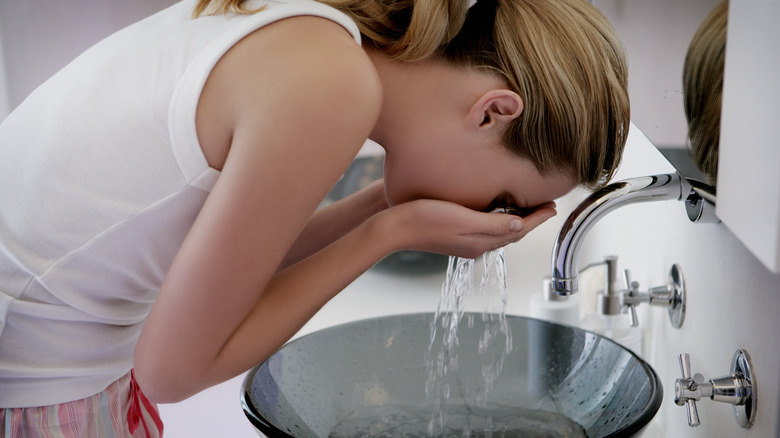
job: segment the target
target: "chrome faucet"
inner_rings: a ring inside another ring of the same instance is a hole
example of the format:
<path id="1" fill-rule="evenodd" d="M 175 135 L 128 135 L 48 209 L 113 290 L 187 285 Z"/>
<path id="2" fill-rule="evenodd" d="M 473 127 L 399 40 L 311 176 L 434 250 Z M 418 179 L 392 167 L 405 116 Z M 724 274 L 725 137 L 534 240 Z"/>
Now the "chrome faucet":
<path id="1" fill-rule="evenodd" d="M 571 214 L 563 225 L 555 242 L 552 255 L 552 274 L 553 290 L 556 294 L 566 296 L 576 293 L 578 289 L 578 259 L 582 243 L 589 230 L 603 217 L 614 210 L 625 205 L 642 202 L 669 200 L 679 200 L 684 201 L 690 221 L 715 223 L 719 221 L 714 213 L 715 193 L 713 188 L 697 181 L 685 178 L 677 173 L 671 173 L 627 179 L 610 184 L 595 192 L 583 201 Z"/>

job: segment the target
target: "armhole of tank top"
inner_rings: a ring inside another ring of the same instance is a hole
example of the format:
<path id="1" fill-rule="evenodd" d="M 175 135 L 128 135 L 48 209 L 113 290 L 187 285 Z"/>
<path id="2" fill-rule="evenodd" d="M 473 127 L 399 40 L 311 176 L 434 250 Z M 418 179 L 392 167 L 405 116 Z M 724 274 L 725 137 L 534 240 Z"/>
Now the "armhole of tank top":
<path id="1" fill-rule="evenodd" d="M 329 6 L 313 1 L 299 1 L 292 3 L 279 5 L 246 17 L 237 24 L 229 28 L 202 50 L 190 64 L 176 85 L 170 103 L 168 116 L 169 134 L 173 151 L 180 169 L 187 183 L 209 192 L 219 174 L 216 169 L 209 167 L 198 140 L 196 128 L 196 111 L 199 98 L 208 76 L 218 61 L 231 47 L 248 34 L 266 25 L 282 19 L 298 16 L 315 16 L 329 19 L 343 26 L 353 37 L 357 43 L 361 44 L 359 28 L 348 16 Z"/>

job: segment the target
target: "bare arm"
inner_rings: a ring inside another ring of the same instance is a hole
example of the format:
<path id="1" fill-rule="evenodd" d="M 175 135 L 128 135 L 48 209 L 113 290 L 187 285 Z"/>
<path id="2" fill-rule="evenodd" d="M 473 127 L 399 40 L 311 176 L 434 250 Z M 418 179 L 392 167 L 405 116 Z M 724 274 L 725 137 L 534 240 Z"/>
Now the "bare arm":
<path id="1" fill-rule="evenodd" d="M 387 203 L 385 198 L 383 181 L 379 180 L 363 189 L 317 211 L 308 222 L 290 249 L 282 263 L 280 270 L 288 267 L 330 244 L 373 215 L 387 208 Z"/>
<path id="2" fill-rule="evenodd" d="M 379 260 L 394 251 L 401 249 L 442 250 L 468 257 L 475 257 L 496 246 L 505 244 L 508 237 L 517 238 L 517 234 L 508 232 L 510 218 L 476 212 L 445 201 L 421 200 L 393 208 L 370 218 L 336 241 L 302 261 L 280 272 L 273 277 L 248 315 L 223 347 L 216 362 L 225 365 L 214 369 L 214 373 L 203 383 L 204 387 L 222 382 L 248 369 L 269 357 L 308 321 L 321 307 Z M 533 213 L 526 218 L 527 229 L 520 235 L 525 234 L 550 216 L 552 211 L 548 208 Z M 449 214 L 445 220 L 437 220 L 429 215 Z"/>
<path id="3" fill-rule="evenodd" d="M 210 75 L 207 85 L 219 99 L 211 99 L 209 108 L 197 108 L 212 114 L 229 133 L 229 151 L 217 181 L 170 268 L 135 349 L 134 364 L 138 381 L 149 397 L 161 401 L 175 400 L 215 383 L 214 376 L 224 376 L 261 356 L 253 351 L 240 352 L 237 357 L 220 354 L 269 286 L 283 259 L 325 195 L 347 167 L 372 130 L 381 102 L 381 90 L 371 63 L 345 30 L 335 23 L 315 17 L 297 17 L 270 25 L 244 38 L 222 58 Z M 265 352 L 265 338 L 270 342 L 293 334 L 280 328 L 271 327 L 255 336 L 263 345 L 255 348 Z M 279 316 L 288 309 L 275 308 Z M 200 142 L 212 140 L 206 135 Z"/>

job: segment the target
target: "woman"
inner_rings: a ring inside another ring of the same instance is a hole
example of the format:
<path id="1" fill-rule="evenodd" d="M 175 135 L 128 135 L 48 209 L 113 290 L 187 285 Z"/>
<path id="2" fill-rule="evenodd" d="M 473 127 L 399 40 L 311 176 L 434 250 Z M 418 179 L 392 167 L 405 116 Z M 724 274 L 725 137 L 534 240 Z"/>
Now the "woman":
<path id="1" fill-rule="evenodd" d="M 0 436 L 28 436 L 45 427 L 67 436 L 157 436 L 163 431 L 153 403 L 175 402 L 232 377 L 261 362 L 292 336 L 320 307 L 372 265 L 394 251 L 415 249 L 471 258 L 519 239 L 556 213 L 552 201 L 579 185 L 598 187 L 616 170 L 628 130 L 627 70 L 622 49 L 610 24 L 584 0 L 482 0 L 471 6 L 466 0 L 293 0 L 287 1 L 185 0 L 100 42 L 40 87 L 0 125 L 0 306 L 5 322 L 0 341 Z M 385 148 L 385 179 L 325 209 L 316 208 L 368 138 Z M 529 210 L 524 217 L 483 213 L 501 204 Z"/>

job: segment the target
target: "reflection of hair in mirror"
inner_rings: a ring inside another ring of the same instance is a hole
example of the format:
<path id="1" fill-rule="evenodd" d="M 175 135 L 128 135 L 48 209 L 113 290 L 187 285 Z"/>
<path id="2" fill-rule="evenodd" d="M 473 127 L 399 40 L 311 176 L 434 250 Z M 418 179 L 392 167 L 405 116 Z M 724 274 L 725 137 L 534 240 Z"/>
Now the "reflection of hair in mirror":
<path id="1" fill-rule="evenodd" d="M 716 6 L 705 19 L 694 36 L 689 47 L 683 69 L 684 108 L 688 123 L 688 134 L 692 156 L 702 173 L 710 179 L 710 183 L 715 184 L 717 177 L 721 106 L 727 24 L 728 0 L 725 0 Z"/>
<path id="2" fill-rule="evenodd" d="M 506 80 L 510 88 L 521 96 L 524 103 L 523 113 L 511 124 L 504 136 L 504 144 L 513 153 L 533 162 L 542 173 L 560 171 L 571 175 L 583 186 L 597 187 L 607 181 L 618 167 L 628 132 L 630 117 L 627 83 L 628 70 L 623 47 L 613 27 L 599 11 L 587 2 L 576 0 L 526 0 L 522 1 L 480 0 L 473 4 L 468 0 L 317 0 L 345 13 L 357 23 L 366 46 L 372 47 L 401 62 L 414 62 L 429 59 L 440 59 L 457 66 L 492 71 Z M 200 0 L 194 15 L 231 12 L 252 13 L 243 6 L 244 0 Z"/>

